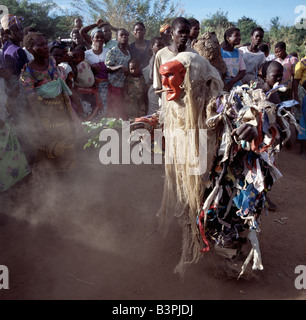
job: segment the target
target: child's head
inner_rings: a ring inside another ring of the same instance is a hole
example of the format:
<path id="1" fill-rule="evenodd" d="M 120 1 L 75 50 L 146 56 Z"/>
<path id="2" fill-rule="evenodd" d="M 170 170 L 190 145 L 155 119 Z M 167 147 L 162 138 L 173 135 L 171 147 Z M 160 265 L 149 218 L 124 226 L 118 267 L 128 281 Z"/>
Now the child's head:
<path id="1" fill-rule="evenodd" d="M 36 32 L 30 32 L 24 37 L 23 41 L 26 48 L 34 57 L 34 59 L 39 58 L 48 58 L 49 56 L 49 50 L 48 43 L 46 38 L 42 33 Z"/>
<path id="2" fill-rule="evenodd" d="M 73 49 L 72 53 L 73 55 L 73 59 L 76 64 L 78 64 L 83 61 L 84 61 L 85 57 L 85 52 L 83 46 L 78 46 L 74 49 Z"/>
<path id="3" fill-rule="evenodd" d="M 117 41 L 121 44 L 126 44 L 127 46 L 129 39 L 129 33 L 126 29 L 122 28 L 120 28 L 119 30 L 118 28 L 116 35 L 117 33 Z"/>
<path id="4" fill-rule="evenodd" d="M 198 36 L 200 31 L 200 22 L 194 18 L 192 18 L 188 19 L 189 22 L 191 27 L 190 32 L 190 38 L 193 39 L 197 39 Z"/>
<path id="5" fill-rule="evenodd" d="M 153 37 L 150 42 L 151 46 L 150 46 L 153 53 L 155 54 L 161 49 L 164 47 L 164 42 L 162 38 L 160 37 Z"/>
<path id="6" fill-rule="evenodd" d="M 239 45 L 241 41 L 240 29 L 235 27 L 233 27 L 228 29 L 227 29 L 224 34 L 224 39 L 225 43 L 230 45 L 233 46 Z"/>
<path id="7" fill-rule="evenodd" d="M 131 59 L 129 62 L 129 73 L 130 73 L 132 77 L 139 77 L 141 74 L 141 69 L 139 61 L 135 60 L 136 59 Z"/>
<path id="8" fill-rule="evenodd" d="M 83 25 L 82 19 L 79 17 L 75 19 L 74 22 L 74 27 L 78 29 L 81 29 Z"/>
<path id="9" fill-rule="evenodd" d="M 285 42 L 281 41 L 279 42 L 277 42 L 275 46 L 275 55 L 276 57 L 281 59 L 285 59 L 287 55 L 286 50 L 286 46 Z"/>
<path id="10" fill-rule="evenodd" d="M 65 53 L 65 51 L 63 47 L 56 45 L 54 46 L 52 46 L 50 50 L 50 54 L 55 60 L 57 65 L 58 65 L 63 62 L 63 57 Z"/>
<path id="11" fill-rule="evenodd" d="M 273 88 L 274 84 L 278 82 L 280 83 L 282 79 L 283 75 L 283 67 L 279 62 L 275 61 L 269 61 L 264 64 L 262 68 L 262 76 L 265 81 L 266 84 L 271 88 Z"/>
<path id="12" fill-rule="evenodd" d="M 83 44 L 83 40 L 79 32 L 79 29 L 75 28 L 71 31 L 71 36 L 72 42 L 76 45 L 81 45 Z"/>

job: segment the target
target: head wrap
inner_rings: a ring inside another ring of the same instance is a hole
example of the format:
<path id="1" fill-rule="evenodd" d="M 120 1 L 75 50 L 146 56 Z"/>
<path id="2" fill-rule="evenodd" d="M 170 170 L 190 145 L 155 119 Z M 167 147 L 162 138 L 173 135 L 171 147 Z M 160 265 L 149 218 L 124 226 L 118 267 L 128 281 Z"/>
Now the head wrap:
<path id="1" fill-rule="evenodd" d="M 96 28 L 92 30 L 91 34 L 91 38 L 93 38 L 97 32 L 102 32 L 103 33 L 102 29 Z"/>
<path id="2" fill-rule="evenodd" d="M 164 25 L 161 25 L 160 29 L 160 33 L 162 33 L 169 28 L 171 28 L 171 26 L 167 24 L 162 24 Z"/>
<path id="3" fill-rule="evenodd" d="M 4 30 L 8 30 L 12 28 L 12 27 L 16 25 L 20 30 L 22 29 L 21 22 L 23 19 L 22 17 L 18 17 L 12 14 L 7 14 L 2 17 L 1 22 L 2 27 Z"/>

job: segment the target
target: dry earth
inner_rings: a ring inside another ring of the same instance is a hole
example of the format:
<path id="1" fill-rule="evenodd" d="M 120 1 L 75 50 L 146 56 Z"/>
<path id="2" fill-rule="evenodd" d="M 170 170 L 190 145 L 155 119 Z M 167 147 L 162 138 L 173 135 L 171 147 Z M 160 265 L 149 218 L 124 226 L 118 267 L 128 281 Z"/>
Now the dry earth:
<path id="1" fill-rule="evenodd" d="M 80 168 L 73 178 L 65 178 L 60 181 L 55 177 L 38 181 L 34 175 L 0 196 L 0 241 L 1 245 L 0 264 L 9 267 L 9 290 L 0 290 L 0 300 L 29 299 L 90 299 L 113 300 L 182 299 L 186 300 L 229 299 L 306 299 L 305 290 L 297 290 L 294 285 L 296 265 L 306 265 L 306 196 L 305 192 L 306 178 L 306 160 L 299 157 L 297 144 L 292 151 L 283 150 L 278 161 L 278 166 L 284 177 L 274 185 L 270 198 L 278 205 L 278 210 L 263 217 L 260 239 L 264 270 L 256 273 L 256 278 L 251 280 L 228 278 L 220 272 L 223 261 L 212 252 L 206 253 L 198 263 L 188 268 L 183 281 L 173 271 L 180 257 L 181 243 L 181 233 L 176 220 L 165 239 L 159 234 L 156 214 L 161 202 L 164 170 L 162 165 L 115 165 L 103 166 L 99 161 L 97 151 L 89 150 L 80 153 Z M 274 219 L 286 217 L 285 224 L 278 223 Z"/>

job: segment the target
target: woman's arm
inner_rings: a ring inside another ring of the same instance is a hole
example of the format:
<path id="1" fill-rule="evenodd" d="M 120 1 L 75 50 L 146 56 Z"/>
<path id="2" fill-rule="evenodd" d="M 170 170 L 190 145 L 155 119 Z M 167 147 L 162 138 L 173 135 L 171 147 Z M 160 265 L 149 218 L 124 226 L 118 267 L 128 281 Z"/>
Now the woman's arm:
<path id="1" fill-rule="evenodd" d="M 243 78 L 245 76 L 246 70 L 242 70 L 240 71 L 239 71 L 237 75 L 233 78 L 225 85 L 224 89 L 229 92 L 232 89 L 236 82 L 237 82 Z"/>
<path id="2" fill-rule="evenodd" d="M 92 36 L 88 35 L 88 32 L 97 27 L 103 23 L 105 22 L 101 19 L 98 19 L 94 24 L 86 26 L 81 28 L 80 33 L 81 35 L 87 43 L 88 42 L 91 46 L 92 42 L 91 37 Z"/>

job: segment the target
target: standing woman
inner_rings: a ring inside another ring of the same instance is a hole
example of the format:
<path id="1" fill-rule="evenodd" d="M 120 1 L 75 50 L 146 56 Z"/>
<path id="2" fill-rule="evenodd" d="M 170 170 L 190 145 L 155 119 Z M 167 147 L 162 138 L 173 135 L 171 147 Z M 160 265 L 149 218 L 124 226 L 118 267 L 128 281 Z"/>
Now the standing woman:
<path id="1" fill-rule="evenodd" d="M 250 84 L 251 80 L 255 81 L 258 77 L 258 73 L 263 63 L 265 63 L 266 58 L 264 53 L 259 50 L 259 45 L 262 43 L 264 35 L 264 31 L 261 27 L 257 27 L 252 30 L 251 35 L 251 43 L 250 45 L 239 48 L 243 54 L 243 58 L 245 63 L 246 69 L 246 73 L 242 80 L 242 83 L 245 84 L 245 83 Z"/>
<path id="2" fill-rule="evenodd" d="M 104 41 L 104 37 L 103 33 L 101 29 L 94 29 L 91 33 L 92 49 L 85 51 L 85 58 L 90 64 L 93 70 L 95 77 L 95 81 L 98 87 L 99 93 L 103 104 L 104 112 L 105 116 L 107 112 L 107 107 L 108 85 L 109 85 L 108 80 L 108 76 L 107 69 L 105 63 L 107 53 L 110 49 L 103 48 Z"/>
<path id="3" fill-rule="evenodd" d="M 235 48 L 235 46 L 239 45 L 241 40 L 240 31 L 238 28 L 230 28 L 225 31 L 224 36 L 224 41 L 221 45 L 221 55 L 227 66 L 227 75 L 225 80 L 226 84 L 224 89 L 229 92 L 233 87 L 237 85 L 241 85 L 241 80 L 245 75 L 246 71 L 246 67 L 243 59 L 242 52 Z"/>
<path id="4" fill-rule="evenodd" d="M 108 104 L 108 116 L 113 117 L 127 119 L 127 112 L 125 103 L 124 98 L 124 89 L 126 77 L 128 74 L 128 63 L 131 58 L 130 51 L 129 53 L 128 48 L 129 32 L 122 28 L 117 31 L 118 46 L 110 50 L 107 54 L 105 63 L 108 69 L 109 75 L 108 74 L 109 81 Z"/>
<path id="5" fill-rule="evenodd" d="M 149 63 L 150 59 L 150 42 L 149 40 L 145 40 L 144 38 L 146 31 L 144 24 L 142 22 L 138 22 L 134 25 L 133 29 L 133 33 L 136 40 L 135 42 L 131 43 L 129 48 L 130 50 L 131 58 L 139 61 L 141 69 L 145 68 Z"/>
<path id="6" fill-rule="evenodd" d="M 75 132 L 71 115 L 71 107 L 68 95 L 72 93 L 64 82 L 65 77 L 61 70 L 57 68 L 55 60 L 49 56 L 49 50 L 46 38 L 42 33 L 29 33 L 24 39 L 24 44 L 27 49 L 33 55 L 34 59 L 25 66 L 21 73 L 20 78 L 21 86 L 26 96 L 28 115 L 26 125 L 32 130 L 28 132 L 27 139 L 33 144 L 33 150 L 36 154 L 36 161 L 40 163 L 46 172 L 59 171 L 68 171 L 76 167 L 74 144 L 75 142 Z"/>

